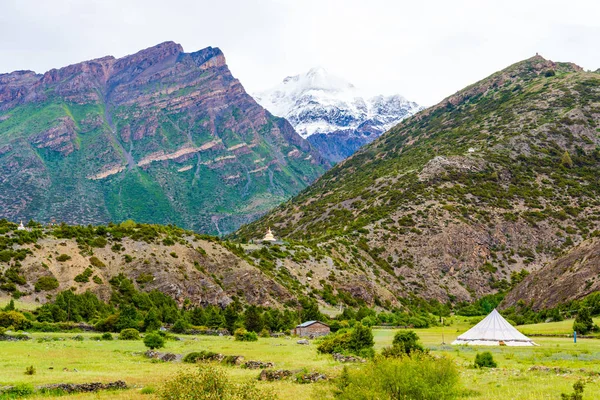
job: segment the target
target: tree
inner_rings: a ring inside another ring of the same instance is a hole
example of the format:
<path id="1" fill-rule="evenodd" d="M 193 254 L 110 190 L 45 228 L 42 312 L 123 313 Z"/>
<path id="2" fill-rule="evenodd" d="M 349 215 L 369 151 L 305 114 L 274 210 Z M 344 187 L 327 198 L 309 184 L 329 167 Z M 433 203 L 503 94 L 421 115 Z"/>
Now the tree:
<path id="1" fill-rule="evenodd" d="M 594 323 L 587 307 L 581 306 L 573 324 L 573 330 L 580 334 L 584 335 L 593 330 L 594 330 Z"/>
<path id="2" fill-rule="evenodd" d="M 190 321 L 192 325 L 197 326 L 204 326 L 206 323 L 206 318 L 205 313 L 203 308 L 199 307 L 194 307 L 189 314 Z"/>
<path id="3" fill-rule="evenodd" d="M 247 330 L 258 333 L 262 330 L 264 325 L 262 317 L 259 310 L 256 306 L 252 305 L 245 310 L 244 315 L 244 325 Z"/>
<path id="4" fill-rule="evenodd" d="M 116 330 L 119 331 L 129 328 L 138 328 L 139 326 L 137 319 L 138 317 L 137 311 L 133 305 L 125 305 L 121 310 L 117 319 L 115 326 Z"/>
<path id="5" fill-rule="evenodd" d="M 403 355 L 409 355 L 417 351 L 425 351 L 422 345 L 418 343 L 419 338 L 417 334 L 413 331 L 401 331 L 395 334 L 392 344 L 392 347 L 385 348 L 382 354 L 387 357 L 397 357 Z"/>
<path id="6" fill-rule="evenodd" d="M 238 320 L 238 313 L 234 306 L 230 303 L 225 309 L 223 314 L 225 322 L 225 326 L 228 330 L 230 333 L 235 331 L 236 325 L 236 324 Z"/>
<path id="7" fill-rule="evenodd" d="M 364 350 L 372 349 L 374 345 L 374 339 L 373 334 L 371 328 L 358 323 L 354 328 L 350 336 L 349 349 L 356 353 L 360 353 Z"/>
<path id="8" fill-rule="evenodd" d="M 146 346 L 152 350 L 156 349 L 163 348 L 165 344 L 165 340 L 161 335 L 156 332 L 151 332 L 147 334 L 146 334 L 143 341 Z"/>
<path id="9" fill-rule="evenodd" d="M 561 165 L 562 165 L 568 168 L 572 168 L 573 166 L 574 165 L 572 160 L 568 151 L 565 151 L 562 157 L 561 161 Z"/>
<path id="10" fill-rule="evenodd" d="M 187 331 L 188 327 L 188 323 L 183 319 L 178 319 L 175 323 L 171 329 L 172 332 L 180 334 L 183 334 Z"/>
<path id="11" fill-rule="evenodd" d="M 146 332 L 150 332 L 158 330 L 162 325 L 162 324 L 159 318 L 158 319 L 158 314 L 156 308 L 155 309 L 154 307 L 149 310 L 144 319 L 144 329 Z"/>
<path id="12" fill-rule="evenodd" d="M 6 306 L 5 305 L 4 311 L 13 311 L 15 310 L 15 306 L 14 301 L 12 298 Z"/>

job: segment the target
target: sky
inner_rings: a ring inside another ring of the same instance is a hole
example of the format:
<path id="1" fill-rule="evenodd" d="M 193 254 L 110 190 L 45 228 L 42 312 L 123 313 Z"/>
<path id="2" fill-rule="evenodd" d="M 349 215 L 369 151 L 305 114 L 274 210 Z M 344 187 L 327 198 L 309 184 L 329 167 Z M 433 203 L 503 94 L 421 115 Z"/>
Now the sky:
<path id="1" fill-rule="evenodd" d="M 597 49 L 600 42 L 600 0 L 556 0 L 414 0 L 409 2 L 401 0 L 168 0 L 0 0 L 0 71 L 29 70 L 40 72 L 107 55 L 123 56 L 165 41 L 175 41 L 191 52 L 210 46 L 222 48 L 232 73 L 250 93 L 270 88 L 287 76 L 305 72 L 317 65 L 351 82 L 360 89 L 373 94 L 400 94 L 425 106 L 433 105 L 464 87 L 520 60 L 539 54 L 554 61 L 570 61 L 590 70 L 600 69 L 600 53 Z"/>

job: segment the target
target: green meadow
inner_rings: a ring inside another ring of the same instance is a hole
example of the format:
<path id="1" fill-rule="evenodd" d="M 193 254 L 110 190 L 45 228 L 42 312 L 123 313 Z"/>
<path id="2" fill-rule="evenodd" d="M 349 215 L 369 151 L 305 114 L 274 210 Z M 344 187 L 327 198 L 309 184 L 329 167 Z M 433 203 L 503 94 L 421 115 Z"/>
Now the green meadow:
<path id="1" fill-rule="evenodd" d="M 513 347 L 456 347 L 447 344 L 472 325 L 468 319 L 453 319 L 451 326 L 416 330 L 423 344 L 435 354 L 451 357 L 459 368 L 463 398 L 484 399 L 559 399 L 562 392 L 571 392 L 572 386 L 579 378 L 587 381 L 583 399 L 600 399 L 599 377 L 600 371 L 600 339 L 579 339 L 577 345 L 569 337 L 535 337 L 538 347 L 517 348 Z M 198 368 L 191 364 L 160 362 L 146 358 L 143 354 L 146 350 L 142 341 L 96 341 L 91 339 L 98 334 L 80 333 L 32 333 L 33 340 L 22 342 L 0 342 L 0 386 L 21 383 L 34 384 L 104 382 L 123 380 L 132 388 L 124 391 L 112 391 L 66 396 L 75 399 L 152 399 L 157 397 L 147 387 L 156 389 L 181 369 Z M 333 378 L 340 375 L 344 365 L 333 360 L 330 355 L 318 355 L 314 341 L 308 346 L 296 344 L 296 338 L 261 338 L 256 342 L 239 342 L 230 337 L 198 336 L 180 335 L 181 341 L 168 341 L 164 351 L 183 355 L 193 351 L 207 350 L 229 355 L 242 355 L 246 360 L 274 361 L 276 369 L 319 371 Z M 258 382 L 259 387 L 269 387 L 282 399 L 305 399 L 330 398 L 334 383 L 330 381 L 310 384 L 301 384 L 290 381 L 272 383 Z M 523 326 L 519 327 L 524 333 L 567 333 L 572 320 L 563 322 Z M 476 352 L 490 350 L 499 366 L 494 369 L 477 369 L 472 367 Z M 260 370 L 249 370 L 236 366 L 223 367 L 232 379 L 240 382 L 257 378 Z M 396 330 L 392 329 L 374 329 L 376 351 L 390 345 Z M 533 366 L 546 367 L 560 367 L 559 371 L 531 371 Z M 25 368 L 35 366 L 35 375 L 25 375 Z M 368 368 L 368 364 L 353 364 L 350 368 Z M 73 340 L 76 335 L 83 335 L 84 341 Z M 57 341 L 42 339 L 56 337 L 62 339 Z M 27 398 L 47 398 L 47 394 Z"/>

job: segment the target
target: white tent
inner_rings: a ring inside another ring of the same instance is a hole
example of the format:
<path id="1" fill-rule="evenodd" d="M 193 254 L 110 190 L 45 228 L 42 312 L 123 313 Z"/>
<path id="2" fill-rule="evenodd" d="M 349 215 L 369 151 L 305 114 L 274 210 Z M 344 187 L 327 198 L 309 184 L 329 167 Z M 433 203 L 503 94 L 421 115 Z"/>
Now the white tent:
<path id="1" fill-rule="evenodd" d="M 518 346 L 532 346 L 537 345 L 530 339 L 524 335 L 515 328 L 507 321 L 494 309 L 489 315 L 472 328 L 458 337 L 451 345 L 470 345 L 491 346 L 495 345 Z"/>

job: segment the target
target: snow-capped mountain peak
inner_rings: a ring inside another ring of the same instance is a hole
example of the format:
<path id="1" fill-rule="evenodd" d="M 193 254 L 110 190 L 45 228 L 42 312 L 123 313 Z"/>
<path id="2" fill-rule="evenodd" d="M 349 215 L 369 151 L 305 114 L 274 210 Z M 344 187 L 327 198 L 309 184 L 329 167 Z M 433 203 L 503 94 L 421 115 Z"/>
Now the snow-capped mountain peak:
<path id="1" fill-rule="evenodd" d="M 423 108 L 399 95 L 385 96 L 367 96 L 350 82 L 327 72 L 323 67 L 311 68 L 307 73 L 287 77 L 273 88 L 253 95 L 257 101 L 274 115 L 286 118 L 295 128 L 297 132 L 320 149 L 321 153 L 333 161 L 339 161 L 351 154 L 362 145 L 369 142 L 405 118 L 412 115 Z"/>
<path id="2" fill-rule="evenodd" d="M 271 89 L 255 94 L 255 99 L 263 106 L 275 115 L 287 118 L 301 135 L 305 138 L 317 133 L 328 133 L 340 130 L 356 129 L 365 122 L 370 120 L 380 129 L 386 130 L 402 119 L 413 114 L 421 109 L 416 103 L 408 101 L 400 95 L 367 97 L 350 82 L 329 73 L 323 67 L 316 67 L 303 74 L 286 77 L 282 82 Z"/>

